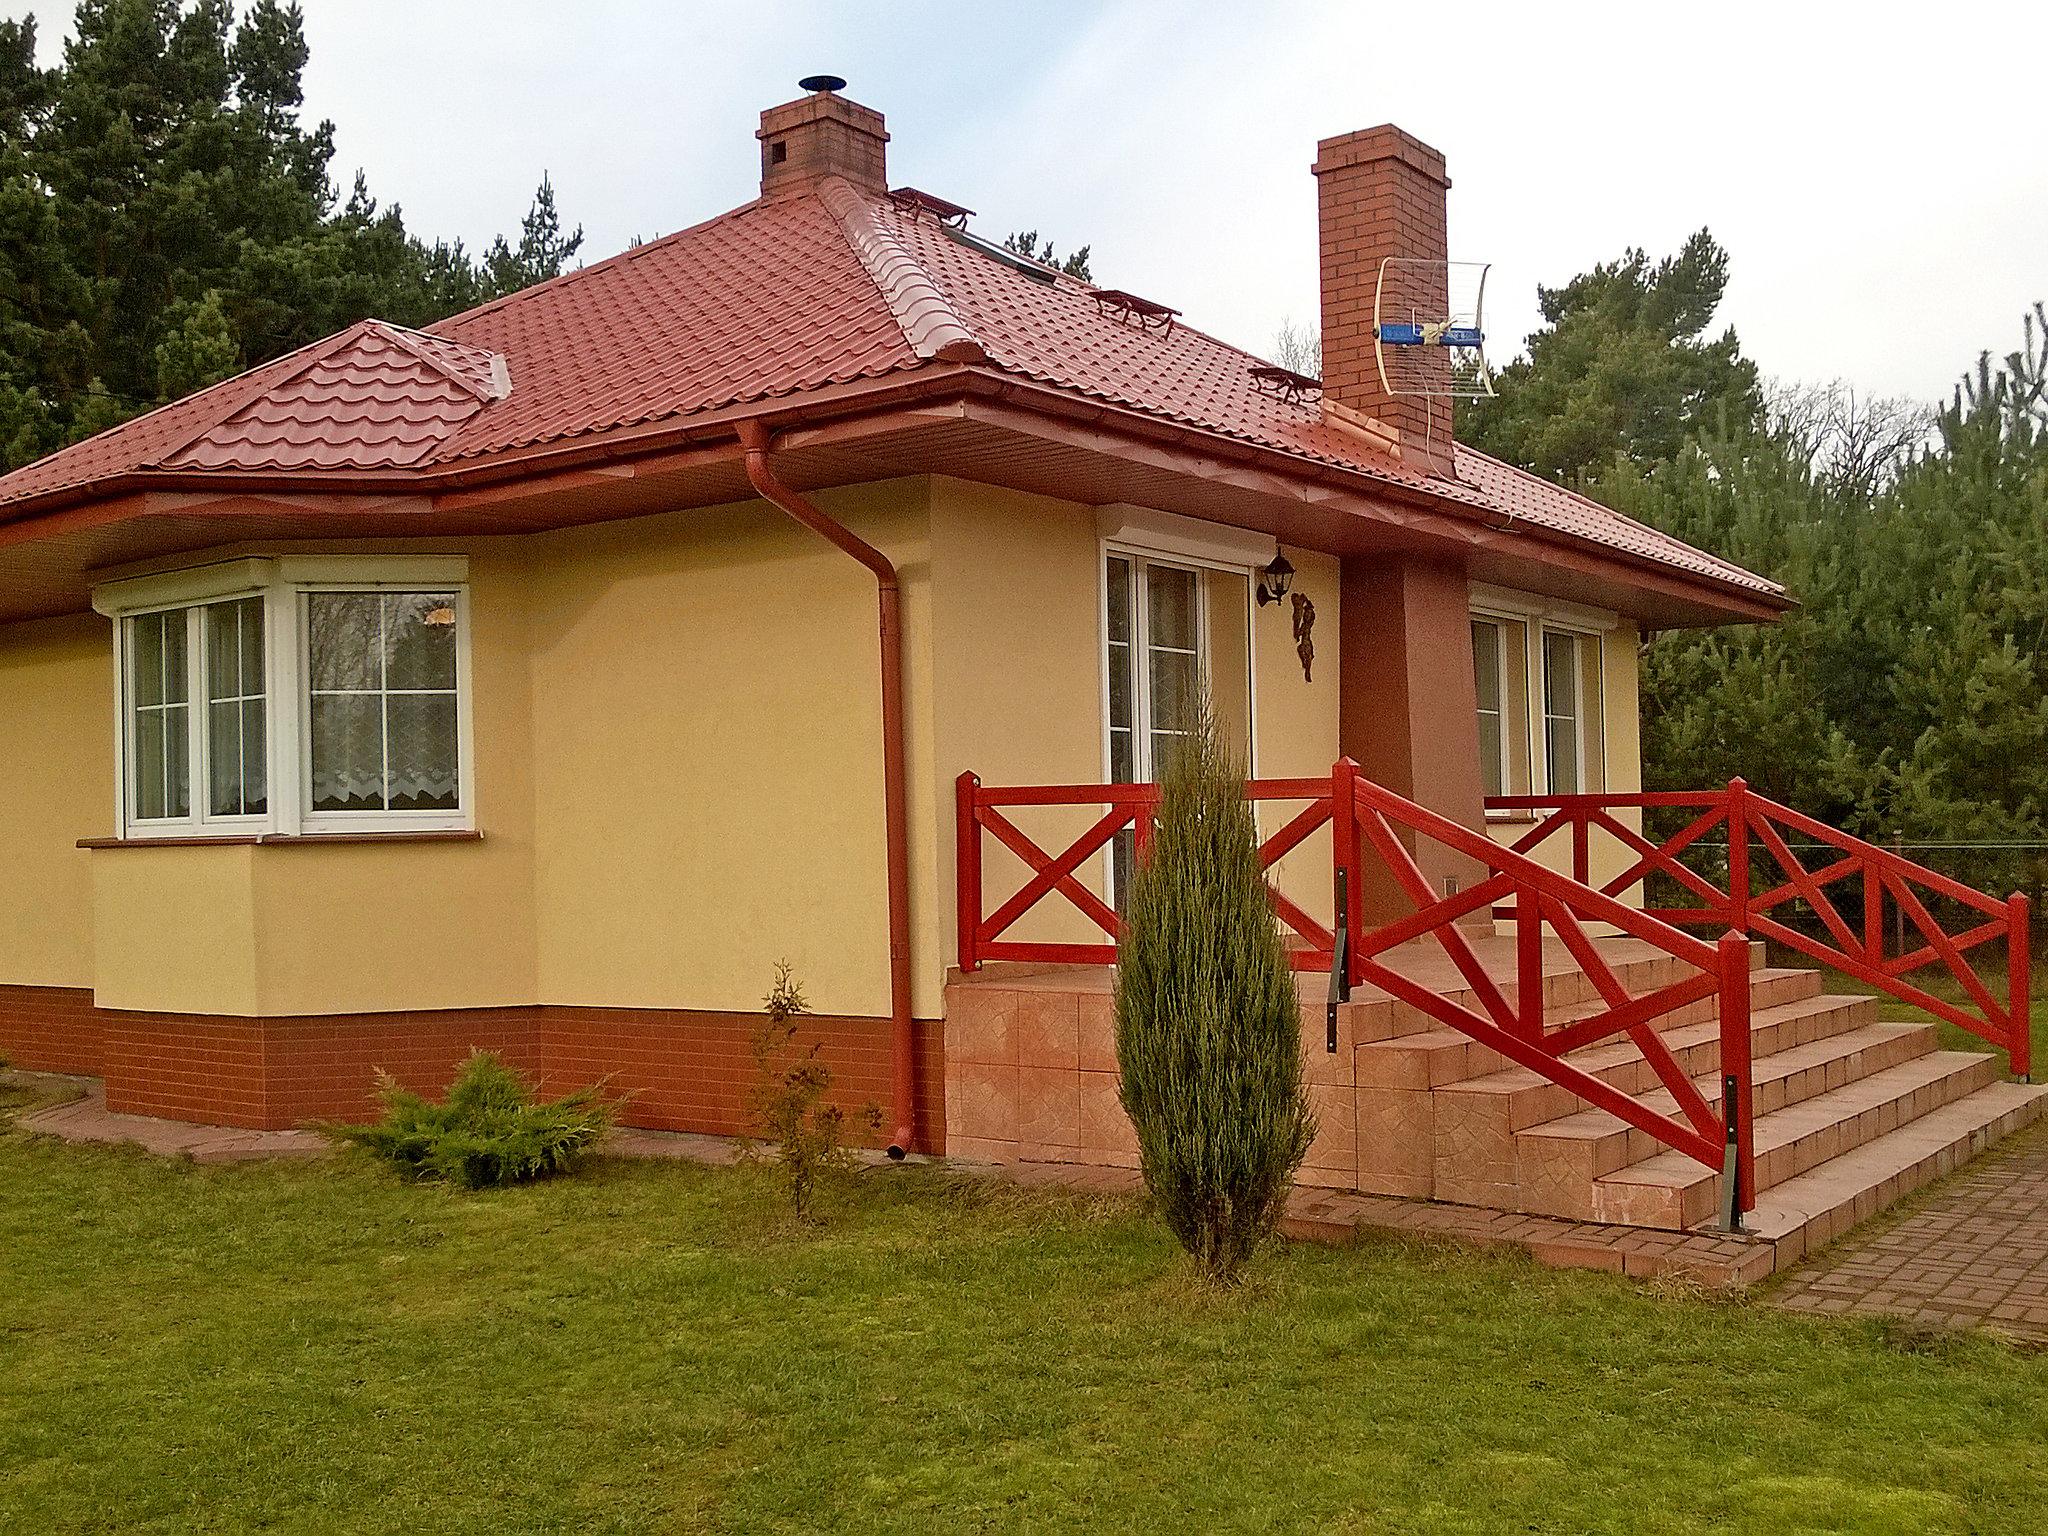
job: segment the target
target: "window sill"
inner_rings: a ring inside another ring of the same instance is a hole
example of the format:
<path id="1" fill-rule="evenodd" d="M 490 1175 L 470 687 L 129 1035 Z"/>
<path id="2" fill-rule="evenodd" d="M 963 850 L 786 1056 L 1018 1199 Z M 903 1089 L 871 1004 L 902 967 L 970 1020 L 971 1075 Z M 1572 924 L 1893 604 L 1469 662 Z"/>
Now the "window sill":
<path id="1" fill-rule="evenodd" d="M 412 831 L 396 830 L 322 833 L 108 838 L 85 838 L 77 840 L 76 847 L 94 850 L 177 847 L 183 848 L 244 846 L 289 847 L 399 843 L 478 842 L 484 837 L 478 830 L 440 829 Z"/>
<path id="2" fill-rule="evenodd" d="M 1486 810 L 1485 819 L 1489 825 L 1514 826 L 1536 824 L 1540 818 L 1533 812 L 1518 810 L 1504 811 Z"/>

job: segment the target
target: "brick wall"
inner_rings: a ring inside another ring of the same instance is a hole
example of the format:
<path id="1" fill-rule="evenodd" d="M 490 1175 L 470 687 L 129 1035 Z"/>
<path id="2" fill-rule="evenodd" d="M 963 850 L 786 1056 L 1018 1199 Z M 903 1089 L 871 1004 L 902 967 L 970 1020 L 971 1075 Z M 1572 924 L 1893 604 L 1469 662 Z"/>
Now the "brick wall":
<path id="1" fill-rule="evenodd" d="M 472 1048 L 493 1049 L 554 1095 L 608 1076 L 614 1089 L 630 1095 L 621 1119 L 628 1125 L 729 1135 L 745 1130 L 748 1095 L 756 1079 L 750 1044 L 757 1015 L 690 1011 L 547 1007 L 258 1019 L 97 1010 L 84 990 L 0 987 L 0 1053 L 22 1068 L 104 1077 L 110 1108 L 123 1112 L 251 1128 L 285 1128 L 314 1119 L 362 1119 L 374 1113 L 374 1071 L 382 1067 L 415 1091 L 440 1092 Z M 833 1099 L 852 1111 L 869 1102 L 888 1108 L 890 1073 L 887 1019 L 824 1017 L 807 1020 L 804 1038 L 820 1040 L 836 1078 Z M 944 1149 L 943 1025 L 921 1020 L 916 1027 L 916 1086 L 924 1150 Z"/>
<path id="2" fill-rule="evenodd" d="M 101 1018 L 89 990 L 43 987 L 0 986 L 0 1057 L 19 1069 L 98 1076 L 103 1069 L 105 1055 Z"/>

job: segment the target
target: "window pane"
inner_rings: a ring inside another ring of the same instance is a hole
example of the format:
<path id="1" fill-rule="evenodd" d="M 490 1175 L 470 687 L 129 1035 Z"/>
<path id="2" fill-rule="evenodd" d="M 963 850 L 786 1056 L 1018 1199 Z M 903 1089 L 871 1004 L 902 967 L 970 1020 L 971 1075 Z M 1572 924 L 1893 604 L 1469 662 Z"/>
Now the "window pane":
<path id="1" fill-rule="evenodd" d="M 406 593 L 386 595 L 384 616 L 387 663 L 385 686 L 391 690 L 455 690 L 456 684 L 456 602 L 451 594 Z"/>
<path id="2" fill-rule="evenodd" d="M 1110 736 L 1110 747 L 1111 783 L 1135 783 L 1134 742 L 1133 733 L 1127 729 L 1112 729 Z"/>
<path id="3" fill-rule="evenodd" d="M 308 646 L 310 685 L 314 692 L 375 690 L 382 686 L 382 611 L 379 593 L 313 593 L 307 597 Z"/>
<path id="4" fill-rule="evenodd" d="M 165 700 L 164 614 L 149 614 L 129 620 L 130 648 L 129 684 L 131 702 L 137 706 L 160 704 Z M 182 614 L 179 632 L 182 636 Z"/>
<path id="5" fill-rule="evenodd" d="M 180 819 L 190 814 L 189 708 L 184 703 L 163 709 L 165 753 L 165 798 L 163 815 Z"/>
<path id="6" fill-rule="evenodd" d="M 1190 653 L 1154 650 L 1151 655 L 1152 724 L 1155 735 L 1182 733 L 1194 729 L 1200 702 L 1200 683 L 1198 658 Z M 1163 761 L 1155 759 L 1155 773 L 1163 770 Z"/>
<path id="7" fill-rule="evenodd" d="M 1576 667 L 1576 652 L 1572 636 L 1547 632 L 1543 635 L 1544 651 L 1544 703 L 1546 715 L 1575 717 L 1577 696 Z"/>
<path id="8" fill-rule="evenodd" d="M 267 707 L 264 699 L 259 697 L 243 701 L 242 707 L 242 798 L 244 814 L 264 814 L 267 810 Z"/>
<path id="9" fill-rule="evenodd" d="M 1475 621 L 1471 626 L 1477 700 L 1480 710 L 1498 712 L 1501 707 L 1501 679 L 1499 630 L 1494 624 Z"/>
<path id="10" fill-rule="evenodd" d="M 314 695 L 310 706 L 311 807 L 315 812 L 384 810 L 382 700 L 375 694 Z"/>
<path id="11" fill-rule="evenodd" d="M 1483 711 L 1479 715 L 1479 745 L 1484 795 L 1490 797 L 1507 793 L 1504 783 L 1502 739 L 1502 722 L 1499 713 Z"/>
<path id="12" fill-rule="evenodd" d="M 1545 750 L 1550 792 L 1558 795 L 1580 792 L 1577 651 L 1575 636 L 1547 631 L 1543 635 L 1543 691 L 1545 718 Z"/>
<path id="13" fill-rule="evenodd" d="M 131 721 L 132 741 L 132 765 L 131 814 L 138 819 L 156 819 L 165 816 L 164 714 L 158 709 L 137 710 Z"/>
<path id="14" fill-rule="evenodd" d="M 1550 793 L 1562 795 L 1579 793 L 1576 721 L 1552 718 L 1546 722 L 1546 730 Z"/>
<path id="15" fill-rule="evenodd" d="M 265 735 L 263 637 L 263 603 L 252 598 L 210 605 L 203 610 L 208 698 L 207 730 L 208 812 L 215 816 L 257 815 L 264 811 Z"/>
<path id="16" fill-rule="evenodd" d="M 457 597 L 450 592 L 313 594 L 308 601 L 313 811 L 437 812 L 460 809 L 457 689 Z"/>
<path id="17" fill-rule="evenodd" d="M 456 699 L 453 694 L 393 695 L 386 700 L 390 765 L 389 802 L 392 810 L 428 811 L 456 809 L 459 803 Z"/>
<path id="18" fill-rule="evenodd" d="M 1108 639 L 1114 644 L 1128 643 L 1131 637 L 1131 587 L 1132 569 L 1130 561 L 1116 557 L 1109 557 L 1107 564 Z"/>
<path id="19" fill-rule="evenodd" d="M 214 702 L 208 709 L 209 814 L 216 816 L 258 815 L 267 810 L 266 775 L 265 703 L 260 697 L 241 701 Z"/>
<path id="20" fill-rule="evenodd" d="M 1195 572 L 1154 565 L 1147 572 L 1149 640 L 1151 647 L 1168 647 L 1191 651 L 1196 647 L 1197 581 Z"/>

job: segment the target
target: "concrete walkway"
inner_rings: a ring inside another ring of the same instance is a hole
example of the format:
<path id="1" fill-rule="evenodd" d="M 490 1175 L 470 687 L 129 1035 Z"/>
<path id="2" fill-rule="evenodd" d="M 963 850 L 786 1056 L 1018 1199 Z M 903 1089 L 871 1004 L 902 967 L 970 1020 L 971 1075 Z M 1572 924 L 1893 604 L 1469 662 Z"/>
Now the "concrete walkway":
<path id="1" fill-rule="evenodd" d="M 2048 1127 L 2038 1127 L 1995 1147 L 1927 1192 L 1906 1214 L 1867 1233 L 1852 1232 L 1791 1273 L 1768 1298 L 1792 1310 L 1831 1315 L 1854 1313 L 1899 1315 L 1932 1327 L 1984 1326 L 2030 1342 L 2048 1343 Z"/>

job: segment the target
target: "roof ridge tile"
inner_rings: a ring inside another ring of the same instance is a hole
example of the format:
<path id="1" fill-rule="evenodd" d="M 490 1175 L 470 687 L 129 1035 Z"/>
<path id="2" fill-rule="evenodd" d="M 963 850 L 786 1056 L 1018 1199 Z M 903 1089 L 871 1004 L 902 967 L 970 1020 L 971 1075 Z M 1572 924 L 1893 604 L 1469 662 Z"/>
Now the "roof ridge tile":
<path id="1" fill-rule="evenodd" d="M 871 204 L 840 177 L 824 177 L 818 185 L 818 198 L 836 219 L 854 251 L 901 326 L 906 341 L 922 359 L 988 364 L 989 354 L 950 303 L 936 281 L 910 250 L 874 218 Z"/>

